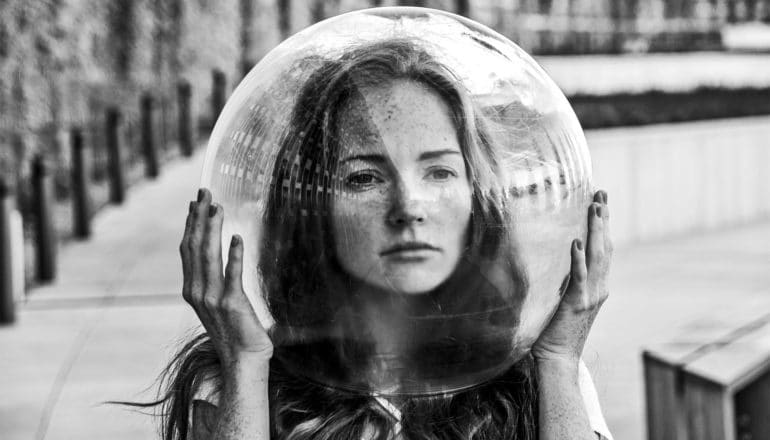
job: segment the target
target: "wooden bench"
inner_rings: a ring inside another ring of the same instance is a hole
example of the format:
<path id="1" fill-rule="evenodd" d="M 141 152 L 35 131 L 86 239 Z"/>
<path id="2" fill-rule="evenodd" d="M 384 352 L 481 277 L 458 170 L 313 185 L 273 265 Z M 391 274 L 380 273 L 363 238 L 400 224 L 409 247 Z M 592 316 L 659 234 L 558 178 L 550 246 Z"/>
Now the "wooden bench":
<path id="1" fill-rule="evenodd" d="M 645 350 L 643 356 L 645 380 L 648 432 L 648 440 L 770 440 L 770 314 L 738 328 L 725 332 L 722 336 L 709 340 L 698 336 L 686 338 Z"/>

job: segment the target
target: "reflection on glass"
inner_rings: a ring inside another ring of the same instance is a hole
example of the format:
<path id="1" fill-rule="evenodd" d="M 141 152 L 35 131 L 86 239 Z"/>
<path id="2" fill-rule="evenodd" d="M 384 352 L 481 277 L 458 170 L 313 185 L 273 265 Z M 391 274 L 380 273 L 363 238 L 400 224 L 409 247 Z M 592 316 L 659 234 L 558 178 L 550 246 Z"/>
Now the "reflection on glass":
<path id="1" fill-rule="evenodd" d="M 531 58 L 506 39 L 470 21 L 449 14 L 394 7 L 348 14 L 318 24 L 284 42 L 257 65 L 233 94 L 215 128 L 208 147 L 203 182 L 225 208 L 225 234 L 241 233 L 247 249 L 244 284 L 276 347 L 276 354 L 291 372 L 332 387 L 381 394 L 422 394 L 452 391 L 476 385 L 503 372 L 526 353 L 554 311 L 569 264 L 569 243 L 584 233 L 584 212 L 590 200 L 590 163 L 582 131 L 564 96 Z"/>

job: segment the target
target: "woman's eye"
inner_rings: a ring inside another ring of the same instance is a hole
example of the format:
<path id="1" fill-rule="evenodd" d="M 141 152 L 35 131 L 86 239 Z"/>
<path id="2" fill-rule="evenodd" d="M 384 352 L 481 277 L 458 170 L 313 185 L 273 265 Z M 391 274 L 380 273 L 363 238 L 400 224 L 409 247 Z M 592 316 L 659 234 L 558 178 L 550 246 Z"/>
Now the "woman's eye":
<path id="1" fill-rule="evenodd" d="M 454 177 L 457 175 L 452 170 L 440 168 L 438 169 L 431 170 L 429 174 L 432 179 L 441 181 L 446 180 L 452 177 Z"/>
<path id="2" fill-rule="evenodd" d="M 347 178 L 347 184 L 355 188 L 364 188 L 372 185 L 378 183 L 380 179 L 375 175 L 371 173 L 363 172 L 352 175 Z"/>

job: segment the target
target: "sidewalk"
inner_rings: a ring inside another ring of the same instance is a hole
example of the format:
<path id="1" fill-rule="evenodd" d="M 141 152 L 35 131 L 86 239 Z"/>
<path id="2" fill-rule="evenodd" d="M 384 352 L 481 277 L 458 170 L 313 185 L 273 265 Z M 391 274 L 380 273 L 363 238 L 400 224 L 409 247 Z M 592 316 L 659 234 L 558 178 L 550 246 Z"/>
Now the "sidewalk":
<path id="1" fill-rule="evenodd" d="M 707 333 L 721 337 L 731 330 L 767 314 L 770 308 L 770 223 L 761 223 L 712 233 L 616 249 L 610 281 L 610 296 L 596 320 L 583 356 L 593 375 L 608 424 L 616 439 L 631 440 L 646 440 L 643 375 L 641 353 L 644 348 L 692 335 Z"/>
<path id="2" fill-rule="evenodd" d="M 177 249 L 189 200 L 194 197 L 203 156 L 201 151 L 191 160 L 168 164 L 159 180 L 133 187 L 124 206 L 108 208 L 95 218 L 93 239 L 61 248 L 59 278 L 56 284 L 29 291 L 28 302 L 20 307 L 17 325 L 0 329 L 0 390 L 0 432 L 4 440 L 29 439 L 157 439 L 152 418 L 124 408 L 100 403 L 109 400 L 152 399 L 152 390 L 147 391 L 181 337 L 197 325 L 193 314 L 180 298 L 181 270 Z M 584 356 L 594 376 L 607 421 L 616 439 L 637 440 L 645 439 L 641 349 L 693 329 L 739 325 L 770 311 L 770 222 L 699 236 L 616 249 L 610 298 L 598 318 Z"/>
<path id="3" fill-rule="evenodd" d="M 194 315 L 181 299 L 181 268 L 178 251 L 189 200 L 195 198 L 203 157 L 202 148 L 192 160 L 179 160 L 167 166 L 158 179 L 133 186 L 124 205 L 107 207 L 94 218 L 92 239 L 84 242 L 74 242 L 60 249 L 57 283 L 28 291 L 28 302 L 19 308 L 17 322 L 14 327 L 0 328 L 0 346 L 4 355 L 0 358 L 0 387 L 4 396 L 0 400 L 0 437 L 7 440 L 24 439 L 157 439 L 151 418 L 118 406 L 101 404 L 108 400 L 149 400 L 155 395 L 145 391 L 153 382 L 176 346 L 176 340 L 196 324 Z"/>

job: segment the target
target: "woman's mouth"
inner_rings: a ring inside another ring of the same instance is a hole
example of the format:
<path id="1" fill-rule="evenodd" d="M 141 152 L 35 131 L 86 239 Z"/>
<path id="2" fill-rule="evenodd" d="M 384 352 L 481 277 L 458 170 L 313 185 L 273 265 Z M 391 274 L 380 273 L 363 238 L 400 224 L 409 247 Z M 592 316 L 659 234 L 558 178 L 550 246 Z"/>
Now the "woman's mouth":
<path id="1" fill-rule="evenodd" d="M 413 241 L 398 243 L 381 252 L 380 255 L 384 257 L 393 257 L 402 260 L 421 260 L 430 257 L 430 254 L 441 251 L 440 249 L 425 242 Z"/>

